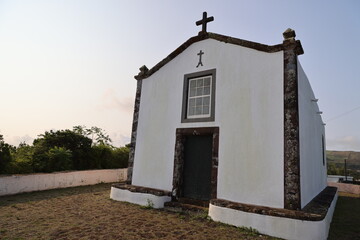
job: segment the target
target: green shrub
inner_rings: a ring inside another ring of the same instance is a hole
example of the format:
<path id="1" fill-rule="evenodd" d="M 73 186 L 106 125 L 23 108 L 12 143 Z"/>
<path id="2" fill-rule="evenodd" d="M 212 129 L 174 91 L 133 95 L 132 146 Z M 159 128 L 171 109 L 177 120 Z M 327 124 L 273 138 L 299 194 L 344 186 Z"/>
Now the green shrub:
<path id="1" fill-rule="evenodd" d="M 82 170 L 91 168 L 90 157 L 91 148 L 92 140 L 78 133 L 76 133 L 70 130 L 62 130 L 58 131 L 53 131 L 45 132 L 45 134 L 40 135 L 39 138 L 35 139 L 33 144 L 34 146 L 33 163 L 33 167 L 35 172 L 48 172 L 55 171 L 58 169 L 68 168 L 68 164 L 64 167 L 58 167 L 54 169 L 49 168 L 48 158 L 49 150 L 55 147 L 62 148 L 71 151 L 71 165 L 74 170 Z"/>
<path id="2" fill-rule="evenodd" d="M 12 160 L 11 151 L 12 151 L 14 147 L 4 142 L 3 137 L 0 133 L 0 173 L 7 173 L 6 170 L 7 169 L 9 164 Z"/>
<path id="3" fill-rule="evenodd" d="M 67 148 L 60 147 L 56 147 L 51 148 L 47 153 L 48 160 L 48 164 L 46 169 L 48 172 L 57 171 L 71 170 L 73 169 L 72 160 L 72 155 L 71 151 L 66 149 Z"/>
<path id="4" fill-rule="evenodd" d="M 127 168 L 130 149 L 127 147 L 119 147 L 121 148 L 117 148 L 113 149 L 113 158 L 111 162 L 111 164 L 109 164 L 109 168 Z"/>
<path id="5" fill-rule="evenodd" d="M 24 174 L 33 173 L 32 161 L 27 159 L 15 159 L 17 160 L 12 160 L 8 165 L 6 171 L 9 174 Z"/>
<path id="6" fill-rule="evenodd" d="M 108 168 L 109 168 L 108 165 L 110 165 L 110 161 L 111 163 L 113 152 L 112 154 L 112 149 L 110 146 L 102 144 L 98 145 L 96 145 L 92 146 L 91 155 L 91 168 L 99 169 Z"/>
<path id="7" fill-rule="evenodd" d="M 22 143 L 16 148 L 4 142 L 0 133 L 0 173 L 11 174 L 20 174 L 38 172 L 49 172 L 69 170 L 103 169 L 120 168 L 126 168 L 128 164 L 129 150 L 129 145 L 118 148 L 110 145 L 111 141 L 109 137 L 102 129 L 95 127 L 88 129 L 82 126 L 77 126 L 72 130 L 47 131 L 40 135 L 34 141 L 32 146 Z"/>
<path id="8" fill-rule="evenodd" d="M 125 168 L 127 167 L 129 153 L 129 149 L 126 147 L 122 147 L 118 148 L 109 146 L 107 145 L 100 144 L 92 147 L 91 156 L 92 164 L 92 168 L 101 169 Z"/>
<path id="9" fill-rule="evenodd" d="M 19 174 L 32 173 L 33 171 L 33 147 L 28 145 L 25 143 L 20 143 L 18 147 L 12 151 L 12 160 L 9 165 L 7 169 L 7 173 L 15 174 Z"/>

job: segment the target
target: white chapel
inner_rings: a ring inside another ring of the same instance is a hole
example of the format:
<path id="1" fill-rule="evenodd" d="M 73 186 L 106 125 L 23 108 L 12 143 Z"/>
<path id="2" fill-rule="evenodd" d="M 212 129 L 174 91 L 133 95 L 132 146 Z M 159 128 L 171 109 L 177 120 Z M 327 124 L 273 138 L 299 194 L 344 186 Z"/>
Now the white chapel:
<path id="1" fill-rule="evenodd" d="M 213 220 L 233 225 L 255 228 L 261 233 L 288 239 L 326 239 L 337 198 L 337 189 L 326 186 L 325 130 L 318 104 L 307 77 L 298 59 L 304 52 L 300 41 L 295 39 L 295 30 L 287 29 L 283 34 L 283 42 L 272 46 L 208 32 L 207 23 L 215 19 L 204 12 L 202 19 L 195 23 L 203 28 L 196 36 L 190 38 L 150 70 L 144 65 L 135 78 L 137 82 L 127 182 L 113 185 L 111 192 L 112 199 L 143 205 L 150 204 L 156 208 L 186 204 L 200 205 L 208 209 L 208 214 Z"/>

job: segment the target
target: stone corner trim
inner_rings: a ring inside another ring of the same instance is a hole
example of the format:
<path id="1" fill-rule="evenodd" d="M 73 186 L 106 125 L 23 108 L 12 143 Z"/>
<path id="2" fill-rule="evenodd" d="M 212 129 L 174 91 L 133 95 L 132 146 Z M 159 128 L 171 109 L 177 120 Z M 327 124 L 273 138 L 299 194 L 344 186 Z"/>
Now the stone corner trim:
<path id="1" fill-rule="evenodd" d="M 239 203 L 221 199 L 214 199 L 210 200 L 210 204 L 216 206 L 221 207 L 252 213 L 263 215 L 286 218 L 302 220 L 311 221 L 320 221 L 325 218 L 333 200 L 337 192 L 337 188 L 331 187 L 327 187 L 318 195 L 302 210 L 294 210 L 275 208 Z"/>
<path id="2" fill-rule="evenodd" d="M 113 184 L 112 187 L 124 190 L 127 190 L 131 192 L 144 193 L 151 194 L 157 196 L 171 196 L 171 192 L 169 191 L 158 189 L 145 187 L 139 186 L 131 185 L 124 183 L 116 183 L 118 184 Z"/>
<path id="3" fill-rule="evenodd" d="M 295 40 L 295 31 L 291 29 L 287 29 L 283 34 L 284 38 L 283 44 L 284 64 L 284 208 L 294 210 L 301 210 L 301 198 L 300 175 L 300 150 L 299 127 L 299 117 L 298 94 L 298 81 L 297 58 L 298 55 L 303 53 L 302 47 L 300 41 Z"/>
<path id="4" fill-rule="evenodd" d="M 136 141 L 137 135 L 137 131 L 139 116 L 140 104 L 142 85 L 142 81 L 140 76 L 138 80 L 137 78 L 137 86 L 135 100 L 134 107 L 133 120 L 131 137 L 130 148 L 128 163 L 127 182 L 129 184 L 131 184 L 132 180 L 133 168 L 135 155 Z M 145 65 L 144 66 L 140 68 L 140 72 L 138 76 L 142 74 L 146 74 L 142 72 L 147 72 L 147 69 Z"/>

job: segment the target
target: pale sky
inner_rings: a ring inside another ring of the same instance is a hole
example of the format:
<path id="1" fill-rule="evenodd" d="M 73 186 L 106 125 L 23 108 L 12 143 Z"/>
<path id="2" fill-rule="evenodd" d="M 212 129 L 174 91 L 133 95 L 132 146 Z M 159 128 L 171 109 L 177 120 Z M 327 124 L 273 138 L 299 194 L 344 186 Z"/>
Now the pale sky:
<path id="1" fill-rule="evenodd" d="M 97 126 L 109 133 L 116 147 L 128 143 L 130 138 L 136 82 L 133 76 L 137 74 L 140 66 L 145 65 L 150 69 L 189 38 L 196 35 L 200 29 L 194 23 L 202 18 L 202 11 L 207 11 L 209 16 L 214 16 L 215 21 L 208 24 L 208 31 L 270 45 L 283 43 L 282 33 L 289 27 L 296 31 L 297 39 L 301 40 L 305 54 L 298 57 L 308 77 L 317 98 L 326 127 L 327 150 L 360 150 L 360 77 L 358 73 L 360 66 L 360 0 L 292 1 L 279 0 L 247 1 L 200 1 L 188 0 L 184 1 L 146 0 L 141 1 L 81 0 L 0 0 L 0 134 L 4 135 L 6 142 L 16 145 L 22 140 L 31 143 L 34 138 L 48 130 L 72 129 L 75 125 Z"/>

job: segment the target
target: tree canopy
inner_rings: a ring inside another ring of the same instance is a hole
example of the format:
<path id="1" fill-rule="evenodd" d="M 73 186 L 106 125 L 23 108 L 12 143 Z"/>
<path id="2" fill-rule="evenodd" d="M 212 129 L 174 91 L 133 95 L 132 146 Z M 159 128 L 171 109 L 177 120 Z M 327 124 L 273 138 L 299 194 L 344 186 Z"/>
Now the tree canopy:
<path id="1" fill-rule="evenodd" d="M 127 163 L 129 151 L 128 146 L 118 148 L 111 145 L 111 139 L 103 129 L 96 127 L 87 128 L 84 126 L 74 126 L 73 130 L 65 129 L 67 130 L 47 131 L 34 140 L 31 146 L 21 142 L 17 148 L 4 142 L 3 136 L 0 134 L 0 173 L 7 174 L 41 172 L 49 172 L 71 170 L 100 169 L 107 168 L 122 168 L 127 167 Z"/>

